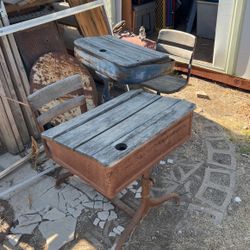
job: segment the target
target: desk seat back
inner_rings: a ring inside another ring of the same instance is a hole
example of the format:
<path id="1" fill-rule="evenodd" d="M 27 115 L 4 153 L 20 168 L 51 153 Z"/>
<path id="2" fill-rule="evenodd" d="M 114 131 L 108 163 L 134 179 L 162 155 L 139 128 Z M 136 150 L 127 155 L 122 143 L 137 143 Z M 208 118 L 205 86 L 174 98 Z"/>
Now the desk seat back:
<path id="1" fill-rule="evenodd" d="M 83 81 L 80 75 L 76 75 L 70 76 L 62 80 L 56 82 L 39 90 L 28 96 L 28 101 L 34 114 L 36 118 L 39 129 L 43 132 L 43 126 L 49 122 L 54 118 L 76 107 L 80 106 L 82 111 L 86 111 L 87 109 L 86 105 L 86 101 L 83 95 L 75 96 L 72 95 L 72 98 L 68 100 L 53 107 L 46 112 L 40 114 L 39 109 L 44 105 L 60 97 L 62 97 L 70 93 L 80 90 L 83 92 Z"/>

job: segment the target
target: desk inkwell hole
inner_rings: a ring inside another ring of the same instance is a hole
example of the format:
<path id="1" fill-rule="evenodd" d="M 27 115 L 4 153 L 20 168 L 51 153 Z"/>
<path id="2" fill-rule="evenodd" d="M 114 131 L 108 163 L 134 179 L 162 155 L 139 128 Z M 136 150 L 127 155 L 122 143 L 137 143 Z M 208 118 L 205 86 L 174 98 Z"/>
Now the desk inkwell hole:
<path id="1" fill-rule="evenodd" d="M 98 51 L 102 52 L 106 52 L 106 49 L 101 49 Z"/>
<path id="2" fill-rule="evenodd" d="M 115 144 L 115 148 L 120 151 L 123 151 L 127 149 L 127 145 L 124 143 L 120 143 L 116 145 Z"/>

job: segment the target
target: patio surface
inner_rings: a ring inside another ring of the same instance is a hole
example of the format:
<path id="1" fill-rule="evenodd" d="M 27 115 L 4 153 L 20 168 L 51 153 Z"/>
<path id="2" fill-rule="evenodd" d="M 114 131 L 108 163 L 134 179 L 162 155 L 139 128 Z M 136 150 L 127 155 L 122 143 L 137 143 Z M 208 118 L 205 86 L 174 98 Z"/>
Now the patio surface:
<path id="1" fill-rule="evenodd" d="M 153 175 L 156 184 L 152 191 L 155 196 L 165 193 L 176 192 L 181 195 L 181 205 L 177 206 L 171 202 L 166 203 L 152 210 L 137 228 L 124 247 L 124 249 L 235 249 L 250 249 L 250 243 L 250 190 L 250 117 L 249 113 L 250 107 L 249 93 L 245 93 L 196 78 L 191 78 L 189 86 L 173 96 L 184 98 L 197 104 L 197 108 L 194 116 L 192 135 L 190 140 L 160 162 L 154 169 Z M 55 182 L 53 176 L 47 176 L 14 194 L 0 202 L 0 233 L 3 249 L 71 249 L 75 250 L 86 249 L 111 249 L 122 231 L 129 221 L 129 217 L 123 212 L 115 207 L 101 195 L 74 176 L 58 190 L 54 186 Z M 0 193 L 7 188 L 37 173 L 28 163 L 21 168 L 0 181 Z M 130 185 L 127 189 L 120 193 L 120 197 L 132 207 L 139 206 L 141 188 L 139 180 Z M 18 158 L 5 154 L 0 157 L 0 169 L 6 167 Z M 205 91 L 210 99 L 197 98 L 196 91 Z M 54 164 L 41 158 L 41 169 Z M 17 238 L 21 238 L 14 247 Z"/>

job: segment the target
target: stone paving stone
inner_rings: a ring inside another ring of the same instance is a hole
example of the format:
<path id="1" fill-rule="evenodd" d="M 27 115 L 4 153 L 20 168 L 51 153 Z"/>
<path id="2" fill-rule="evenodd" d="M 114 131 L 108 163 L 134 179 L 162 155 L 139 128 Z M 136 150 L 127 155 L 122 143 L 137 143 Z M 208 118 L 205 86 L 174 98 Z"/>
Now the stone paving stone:
<path id="1" fill-rule="evenodd" d="M 109 216 L 109 212 L 107 211 L 101 211 L 103 212 L 98 212 L 97 215 L 99 219 L 104 221 L 107 220 Z"/>
<path id="2" fill-rule="evenodd" d="M 108 216 L 108 221 L 114 220 L 118 218 L 116 213 L 112 210 L 110 213 L 109 218 Z"/>
<path id="3" fill-rule="evenodd" d="M 118 229 L 121 233 L 122 232 L 124 231 L 124 227 L 120 225 L 117 226 L 117 231 Z"/>
<path id="4" fill-rule="evenodd" d="M 106 210 L 104 211 L 109 210 L 115 209 L 114 208 L 114 206 L 109 202 L 107 202 L 103 204 L 103 210 Z"/>
<path id="5" fill-rule="evenodd" d="M 140 199 L 141 197 L 141 193 L 138 193 L 138 191 L 135 195 L 136 200 L 137 199 Z"/>
<path id="6" fill-rule="evenodd" d="M 110 232 L 108 236 L 111 237 L 115 237 L 117 235 L 113 232 Z"/>
<path id="7" fill-rule="evenodd" d="M 27 226 L 22 226 L 18 225 L 14 227 L 12 227 L 10 231 L 14 234 L 32 234 L 35 228 L 37 227 L 38 223 L 34 223 L 36 224 L 32 224 Z"/>
<path id="8" fill-rule="evenodd" d="M 202 202 L 209 205 L 213 208 L 217 209 L 222 212 L 225 212 L 228 205 L 229 205 L 232 198 L 233 193 L 235 184 L 235 173 L 230 171 L 224 170 L 218 170 L 220 169 L 215 170 L 210 168 L 205 169 L 205 173 L 203 182 L 195 196 L 198 199 Z M 221 205 L 216 204 L 215 202 L 210 199 L 206 198 L 204 195 L 206 191 L 208 188 L 212 188 L 216 190 L 218 190 L 225 193 L 225 197 Z M 211 173 L 214 173 L 212 172 L 219 173 L 227 173 L 230 177 L 230 184 L 229 186 L 225 186 L 213 183 L 211 180 Z"/>
<path id="9" fill-rule="evenodd" d="M 39 225 L 39 229 L 43 236 L 46 240 L 46 245 L 47 243 L 48 250 L 57 250 L 59 249 L 67 243 L 73 240 L 74 239 L 76 224 L 77 220 L 71 216 L 70 216 L 54 221 L 43 222 Z"/>
<path id="10" fill-rule="evenodd" d="M 20 239 L 22 236 L 21 234 L 10 234 L 6 236 L 7 239 L 10 244 L 15 247 L 18 243 Z"/>
<path id="11" fill-rule="evenodd" d="M 41 221 L 42 219 L 40 215 L 38 214 L 23 214 L 25 215 L 20 215 L 18 218 L 19 226 L 27 226 L 33 224 L 35 224 Z"/>
<path id="12" fill-rule="evenodd" d="M 228 142 L 230 141 L 227 142 L 229 149 L 219 149 L 215 148 L 212 146 L 212 142 L 215 142 L 222 139 L 223 138 L 209 138 L 206 140 L 207 154 L 207 163 L 215 166 L 230 169 L 235 170 L 236 168 L 236 167 L 235 148 L 232 143 Z M 219 162 L 219 161 L 214 160 L 214 155 L 217 154 L 226 155 L 229 157 L 231 162 L 228 164 Z"/>
<path id="13" fill-rule="evenodd" d="M 43 217 L 43 219 L 49 220 L 54 221 L 52 220 L 57 220 L 65 217 L 65 214 L 58 210 L 57 208 L 54 208 L 52 209 L 46 213 Z"/>
<path id="14" fill-rule="evenodd" d="M 101 201 L 95 201 L 94 206 L 95 209 L 102 209 L 103 207 L 103 202 Z"/>
<path id="15" fill-rule="evenodd" d="M 100 221 L 100 219 L 99 218 L 95 218 L 95 221 L 94 219 L 93 223 L 96 227 Z"/>
<path id="16" fill-rule="evenodd" d="M 81 204 L 85 207 L 90 208 L 94 208 L 94 202 L 88 202 Z"/>
<path id="17" fill-rule="evenodd" d="M 102 230 L 104 228 L 105 224 L 104 220 L 103 222 L 102 220 L 99 224 L 99 226 Z"/>

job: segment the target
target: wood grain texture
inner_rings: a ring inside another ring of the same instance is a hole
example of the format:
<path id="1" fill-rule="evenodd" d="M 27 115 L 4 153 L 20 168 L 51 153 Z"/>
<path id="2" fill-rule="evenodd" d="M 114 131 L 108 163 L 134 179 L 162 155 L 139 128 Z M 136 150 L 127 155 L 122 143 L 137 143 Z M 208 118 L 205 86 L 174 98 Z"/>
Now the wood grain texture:
<path id="1" fill-rule="evenodd" d="M 72 149 L 74 149 L 84 143 L 90 140 L 96 136 L 102 133 L 111 127 L 115 126 L 121 122 L 147 106 L 159 98 L 158 96 L 153 95 L 146 93 L 142 93 L 128 100 L 128 101 L 115 107 L 108 112 L 98 116 L 91 120 L 60 136 L 54 139 L 59 143 L 66 145 Z M 129 103 L 127 106 L 127 102 Z"/>
<path id="2" fill-rule="evenodd" d="M 29 142 L 29 135 L 28 131 L 20 105 L 16 103 L 9 101 L 8 105 L 10 109 L 10 113 L 12 113 L 13 118 L 14 122 L 13 126 L 16 126 L 18 135 L 16 133 L 16 138 L 20 138 L 21 141 L 18 143 L 20 144 Z M 2 95 L 15 100 L 19 100 L 16 93 L 7 64 L 1 48 L 0 49 L 0 76 L 1 84 L 3 89 L 2 91 Z"/>
<path id="3" fill-rule="evenodd" d="M 68 169 L 72 173 L 84 180 L 109 199 L 113 199 L 117 194 L 133 181 L 137 179 L 146 171 L 150 169 L 165 156 L 187 140 L 191 134 L 191 128 L 192 114 L 188 114 L 187 116 L 182 118 L 180 121 L 176 121 L 171 127 L 166 128 L 163 133 L 146 143 L 141 147 L 137 149 L 117 163 L 114 167 L 110 168 L 105 167 L 93 158 L 81 155 L 81 154 L 55 142 L 50 140 L 46 141 L 50 155 L 58 164 Z"/>
<path id="4" fill-rule="evenodd" d="M 105 10 L 103 6 L 96 8 L 85 12 L 77 14 L 76 17 L 81 33 L 85 36 L 91 36 L 104 35 L 111 34 L 110 26 L 109 25 Z M 90 0 L 68 0 L 69 3 L 71 7 L 74 7 L 78 5 L 86 3 L 91 2 Z"/>
<path id="5" fill-rule="evenodd" d="M 28 98 L 29 102 L 33 109 L 37 110 L 38 109 L 49 102 L 57 98 L 65 95 L 72 92 L 83 88 L 82 77 L 78 74 L 76 75 L 70 76 L 64 79 L 52 84 L 45 87 L 39 90 L 28 96 Z"/>
<path id="6" fill-rule="evenodd" d="M 12 33 L 6 37 L 2 37 L 3 41 L 3 44 L 4 52 L 8 55 L 6 59 L 7 59 L 7 63 L 9 62 L 8 66 L 10 71 L 13 83 L 15 87 L 16 94 L 20 101 L 27 104 L 27 96 L 30 92 L 30 87 L 29 83 L 24 67 L 19 51 L 17 47 L 15 39 Z M 22 111 L 24 116 L 27 127 L 30 135 L 37 137 L 39 136 L 39 133 L 36 124 L 35 120 L 33 119 L 32 112 L 29 108 L 25 108 L 21 106 Z M 4 18 L 3 20 L 0 20 L 0 27 L 7 26 L 11 25 L 10 24 L 8 18 Z"/>
<path id="7" fill-rule="evenodd" d="M 101 58 L 123 67 L 131 67 L 143 64 L 147 64 L 155 62 L 158 62 L 162 60 L 169 60 L 169 58 L 166 54 L 140 46 L 134 44 L 117 38 L 112 36 L 103 36 L 99 37 L 91 37 L 81 38 L 77 39 L 74 43 L 77 48 L 95 55 Z"/>
<path id="8" fill-rule="evenodd" d="M 94 158 L 96 159 L 104 165 L 110 167 L 114 166 L 117 161 L 119 161 L 124 157 L 125 157 L 137 148 L 141 147 L 143 145 L 148 141 L 153 139 L 153 138 L 161 133 L 167 128 L 172 126 L 176 122 L 180 120 L 188 114 L 193 111 L 194 105 L 184 101 L 180 101 L 175 104 L 167 109 L 165 113 L 154 116 L 151 113 L 152 118 L 145 121 L 145 123 L 135 129 L 110 145 L 106 147 L 101 151 L 95 154 Z M 122 151 L 116 150 L 115 146 L 120 143 L 123 143 L 127 145 L 127 149 Z"/>
<path id="9" fill-rule="evenodd" d="M 37 118 L 38 123 L 41 127 L 52 120 L 54 118 L 61 114 L 63 114 L 68 111 L 74 108 L 79 106 L 83 106 L 85 103 L 85 97 L 83 96 L 77 96 L 60 104 L 52 108 L 48 111 L 43 113 L 39 116 Z"/>
<path id="10" fill-rule="evenodd" d="M 2 141 L 9 152 L 14 154 L 19 152 L 23 150 L 24 148 L 20 134 L 16 125 L 16 124 L 12 111 L 8 102 L 5 98 L 0 98 L 0 131 L 1 141 Z M 6 94 L 2 85 L 4 81 L 2 73 L 0 69 L 0 95 L 5 96 L 6 96 Z"/>
<path id="11" fill-rule="evenodd" d="M 126 22 L 126 26 L 128 30 L 132 31 L 133 29 L 133 23 L 132 12 L 133 10 L 132 5 L 132 1 L 130 0 L 122 0 L 122 20 L 125 20 Z"/>
<path id="12" fill-rule="evenodd" d="M 183 143 L 190 137 L 191 133 L 192 114 L 194 105 L 186 101 L 149 94 L 145 94 L 140 91 L 130 91 L 114 99 L 100 106 L 98 112 L 91 111 L 84 114 L 80 119 L 75 118 L 67 123 L 56 137 L 52 137 L 58 132 L 56 128 L 51 129 L 52 133 L 46 131 L 41 135 L 45 141 L 48 148 L 49 155 L 59 164 L 86 181 L 104 195 L 111 199 L 131 182 L 153 167 L 160 159 Z M 127 145 L 127 149 L 121 151 L 116 149 L 117 143 L 123 143 Z M 81 137 L 77 144 L 82 143 L 74 149 L 69 143 L 74 143 L 72 139 L 77 140 L 77 137 Z M 138 105 L 140 99 L 142 104 L 144 99 L 149 105 Z M 67 140 L 57 141 L 66 135 Z M 50 134 L 50 139 L 46 135 Z M 133 107 L 135 112 L 131 111 Z M 101 112 L 105 110 L 105 114 Z M 87 113 L 91 113 L 90 117 Z"/>
<path id="13" fill-rule="evenodd" d="M 149 121 L 153 121 L 156 117 L 160 117 L 166 115 L 171 106 L 179 101 L 175 99 L 169 98 L 168 102 L 158 96 L 158 99 L 157 99 L 149 105 L 139 111 L 133 115 L 124 120 L 118 124 L 110 128 L 99 135 L 96 136 L 82 145 L 76 148 L 76 151 L 81 153 L 87 155 L 94 157 L 98 152 L 115 143 L 122 137 L 128 134 L 142 126 Z"/>
<path id="14" fill-rule="evenodd" d="M 115 98 L 99 106 L 94 109 L 87 112 L 71 120 L 59 125 L 55 128 L 53 128 L 43 132 L 42 135 L 44 138 L 52 140 L 62 134 L 66 133 L 71 130 L 72 130 L 81 125 L 93 119 L 98 116 L 103 114 L 123 103 L 132 98 L 138 95 L 143 91 L 141 90 L 132 90 L 128 92 Z"/>

